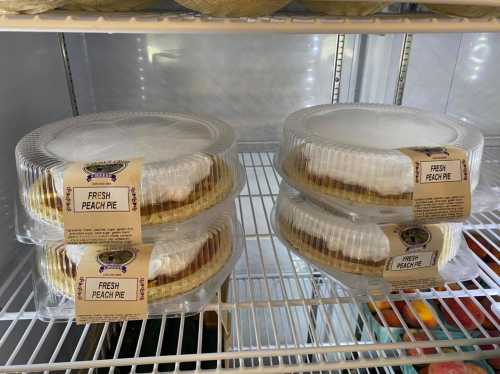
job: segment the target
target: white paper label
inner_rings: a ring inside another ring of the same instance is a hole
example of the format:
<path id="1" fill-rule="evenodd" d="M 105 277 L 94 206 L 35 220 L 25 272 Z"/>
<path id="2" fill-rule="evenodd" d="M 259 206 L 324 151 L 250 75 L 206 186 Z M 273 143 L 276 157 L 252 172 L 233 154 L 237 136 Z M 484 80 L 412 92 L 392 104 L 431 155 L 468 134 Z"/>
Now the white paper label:
<path id="1" fill-rule="evenodd" d="M 138 301 L 139 278 L 85 278 L 85 301 Z"/>
<path id="2" fill-rule="evenodd" d="M 420 182 L 421 184 L 432 183 L 455 182 L 459 182 L 463 181 L 461 160 L 437 160 L 435 161 L 423 161 L 419 164 L 421 165 Z"/>
<path id="3" fill-rule="evenodd" d="M 427 252 L 421 252 L 409 253 L 399 256 L 393 257 L 388 265 L 388 270 L 393 271 L 404 271 L 423 268 L 434 266 L 436 257 L 437 257 L 437 252 L 433 251 L 429 251 Z"/>
<path id="4" fill-rule="evenodd" d="M 74 210 L 76 213 L 97 212 L 130 212 L 129 197 L 130 189 L 127 187 L 76 187 L 73 189 L 74 203 Z"/>
<path id="5" fill-rule="evenodd" d="M 143 162 L 141 158 L 131 160 L 97 161 L 89 163 L 74 163 L 68 166 L 64 173 L 64 188 L 65 194 L 63 204 L 64 236 L 65 244 L 92 244 L 101 243 L 105 244 L 118 243 L 134 244 L 142 242 L 142 232 L 140 198 L 141 194 L 141 181 Z"/>

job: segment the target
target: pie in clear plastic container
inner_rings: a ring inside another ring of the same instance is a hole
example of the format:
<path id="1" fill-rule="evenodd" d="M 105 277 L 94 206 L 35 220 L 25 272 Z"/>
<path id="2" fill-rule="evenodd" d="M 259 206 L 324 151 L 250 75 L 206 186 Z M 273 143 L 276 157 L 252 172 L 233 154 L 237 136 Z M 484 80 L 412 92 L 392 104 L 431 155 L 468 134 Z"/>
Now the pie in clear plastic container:
<path id="1" fill-rule="evenodd" d="M 327 208 L 314 203 L 282 181 L 272 219 L 274 230 L 280 239 L 297 255 L 342 283 L 345 287 L 361 290 L 390 288 L 382 277 L 384 264 L 390 253 L 389 240 L 379 224 L 371 223 L 356 223 L 336 214 Z M 467 280 L 477 276 L 478 269 L 464 243 L 462 236 L 462 223 L 442 223 L 437 225 L 444 236 L 444 244 L 438 261 L 439 273 L 447 281 Z"/>
<path id="2" fill-rule="evenodd" d="M 242 239 L 241 228 L 236 218 L 234 199 L 228 199 L 205 213 L 181 224 L 175 225 L 162 225 L 145 233 L 145 243 L 153 244 L 149 267 L 148 295 L 149 311 L 151 316 L 167 313 L 197 312 L 213 299 L 216 292 L 230 274 L 242 251 Z M 65 245 L 63 240 L 45 242 L 37 247 L 36 296 L 38 314 L 42 319 L 59 318 L 70 318 L 74 316 L 74 291 L 78 265 L 87 247 L 86 245 Z M 112 250 L 120 251 L 124 246 L 105 246 Z"/>
<path id="3" fill-rule="evenodd" d="M 175 0 L 176 2 L 185 7 L 207 15 L 222 17 L 250 17 L 267 16 L 271 15 L 288 4 L 292 0 Z"/>
<path id="4" fill-rule="evenodd" d="M 479 130 L 444 116 L 415 109 L 386 105 L 348 105 L 338 104 L 312 107 L 301 110 L 293 114 L 287 119 L 279 152 L 275 160 L 275 166 L 287 182 L 312 198 L 330 206 L 356 220 L 395 223 L 413 220 L 412 205 L 414 174 L 412 160 L 398 149 L 409 147 L 431 147 L 454 146 L 467 151 L 472 191 L 478 184 L 484 139 Z"/>
<path id="5" fill-rule="evenodd" d="M 146 8 L 146 7 L 158 2 L 157 0 L 69 0 L 66 5 L 64 9 L 74 10 L 97 11 L 123 11 L 140 10 Z"/>
<path id="6" fill-rule="evenodd" d="M 186 114 L 109 112 L 73 118 L 50 124 L 37 129 L 23 137 L 16 147 L 16 158 L 20 188 L 21 205 L 18 209 L 17 220 L 17 235 L 19 240 L 25 242 L 36 242 L 57 238 L 63 227 L 62 203 L 63 199 L 63 177 L 65 169 L 74 162 L 121 160 L 140 158 L 144 160 L 141 183 L 141 218 L 143 231 L 145 226 L 179 222 L 191 218 L 241 190 L 244 177 L 236 148 L 236 134 L 230 126 L 220 121 Z"/>
<path id="7" fill-rule="evenodd" d="M 474 18 L 481 17 L 498 17 L 500 14 L 500 7 L 490 6 L 461 5 L 453 4 L 430 4 L 426 3 L 422 5 L 424 5 L 432 11 L 439 13 L 453 16 L 464 17 L 470 17 Z"/>
<path id="8" fill-rule="evenodd" d="M 334 16 L 366 16 L 371 15 L 380 11 L 387 6 L 391 2 L 350 2 L 335 0 L 299 0 L 305 7 L 313 12 L 326 14 Z"/>
<path id="9" fill-rule="evenodd" d="M 68 3 L 68 0 L 0 0 L 0 14 L 18 14 L 16 13 L 33 14 L 42 13 L 53 9 L 61 7 Z"/>

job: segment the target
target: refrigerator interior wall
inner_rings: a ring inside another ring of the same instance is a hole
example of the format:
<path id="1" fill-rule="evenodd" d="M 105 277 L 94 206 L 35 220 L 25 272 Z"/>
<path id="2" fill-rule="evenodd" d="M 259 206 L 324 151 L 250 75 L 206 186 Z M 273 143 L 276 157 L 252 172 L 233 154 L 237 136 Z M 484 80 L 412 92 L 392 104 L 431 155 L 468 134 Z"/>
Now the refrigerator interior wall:
<path id="1" fill-rule="evenodd" d="M 68 49 L 74 80 L 80 113 L 111 110 L 164 111 L 191 112 L 221 118 L 237 128 L 243 141 L 252 143 L 278 140 L 284 118 L 290 113 L 304 107 L 331 102 L 332 78 L 332 63 L 337 39 L 336 35 L 328 36 L 302 35 L 139 35 L 90 35 L 67 35 Z"/>
<path id="2" fill-rule="evenodd" d="M 1 100 L 0 111 L 0 166 L 2 173 L 0 180 L 0 237 L 2 241 L 2 252 L 0 258 L 0 285 L 6 285 L 6 278 L 13 275 L 13 271 L 19 264 L 20 259 L 25 258 L 28 248 L 16 242 L 14 231 L 14 212 L 16 199 L 17 181 L 14 158 L 14 149 L 17 142 L 23 135 L 42 124 L 71 116 L 71 111 L 63 64 L 60 53 L 57 34 L 0 33 L 0 49 L 2 53 L 0 60 L 0 96 Z M 13 331 L 14 339 L 5 343 L 0 350 L 0 361 L 6 362 L 12 350 L 17 344 L 27 326 L 30 321 L 21 321 Z M 0 322 L 0 334 L 4 333 L 10 323 L 4 320 Z M 19 355 L 19 359 L 27 360 L 33 351 L 26 350 Z M 10 302 L 3 292 L 0 302 L 2 308 Z M 37 322 L 33 329 L 41 334 L 44 329 L 44 325 Z M 29 293 L 22 289 L 19 300 L 27 301 Z M 29 276 L 29 272 L 21 271 L 16 275 L 22 279 Z M 10 308 L 19 310 L 22 305 L 11 301 Z M 46 361 L 50 358 L 50 352 L 40 352 Z M 63 330 L 64 326 L 57 326 L 54 332 Z M 32 299 L 29 307 L 34 308 Z M 37 346 L 34 340 L 31 345 Z"/>
<path id="3" fill-rule="evenodd" d="M 221 118 L 237 128 L 243 143 L 258 144 L 278 141 L 283 121 L 287 115 L 300 108 L 332 102 L 332 96 L 336 55 L 342 65 L 339 102 L 356 102 L 393 103 L 401 61 L 401 50 L 404 38 L 403 34 L 371 35 L 346 35 L 341 56 L 338 52 L 338 35 L 213 35 L 187 34 L 171 35 L 141 34 L 137 35 L 69 34 L 67 38 L 69 59 L 80 113 L 111 110 L 173 111 L 192 112 Z M 500 108 L 495 103 L 496 98 L 494 90 L 500 85 L 500 79 L 496 71 L 500 51 L 499 34 L 415 34 L 412 40 L 403 104 L 448 114 L 478 126 L 488 138 L 500 136 Z"/>
<path id="4" fill-rule="evenodd" d="M 404 101 L 404 105 L 411 105 L 439 112 L 444 112 L 469 123 L 479 127 L 489 140 L 489 144 L 499 144 L 500 130 L 500 109 L 498 105 L 500 81 L 498 61 L 500 57 L 500 35 L 493 33 L 474 33 L 476 34 L 424 35 L 426 34 L 415 35 L 409 69 Z"/>
<path id="5" fill-rule="evenodd" d="M 0 111 L 1 130 L 0 135 L 0 166 L 3 174 L 0 180 L 0 234 L 3 244 L 0 265 L 0 271 L 15 250 L 14 222 L 13 217 L 15 199 L 17 187 L 17 178 L 14 159 L 14 149 L 18 140 L 28 132 L 44 123 L 71 116 L 71 112 L 62 59 L 60 57 L 57 34 L 50 34 L 0 33 L 0 49 L 2 53 L 0 60 L 0 96 L 1 100 Z"/>

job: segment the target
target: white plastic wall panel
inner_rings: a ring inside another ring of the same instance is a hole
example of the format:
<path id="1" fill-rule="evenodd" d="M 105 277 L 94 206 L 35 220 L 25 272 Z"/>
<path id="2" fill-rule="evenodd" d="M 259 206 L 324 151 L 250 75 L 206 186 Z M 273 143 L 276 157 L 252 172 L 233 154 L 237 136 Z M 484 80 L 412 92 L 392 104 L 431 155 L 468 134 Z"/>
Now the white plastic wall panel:
<path id="1" fill-rule="evenodd" d="M 500 35 L 489 33 L 477 33 L 473 34 L 465 34 L 415 35 L 411 55 L 407 83 L 404 96 L 404 104 L 445 113 L 458 118 L 479 127 L 487 137 L 500 137 L 500 131 L 500 68 Z"/>
<path id="2" fill-rule="evenodd" d="M 283 121 L 288 114 L 304 107 L 331 102 L 333 63 L 337 36 L 296 35 L 105 35 L 90 34 L 85 36 L 78 35 L 68 36 L 70 60 L 73 71 L 79 72 L 74 79 L 81 113 L 121 109 L 132 110 L 189 112 L 221 118 L 237 128 L 244 142 L 276 141 L 279 137 Z"/>
<path id="3" fill-rule="evenodd" d="M 19 264 L 19 259 L 24 258 L 28 249 L 15 241 L 14 228 L 14 210 L 17 182 L 14 158 L 14 149 L 18 139 L 36 127 L 71 115 L 71 108 L 69 102 L 64 70 L 56 34 L 0 33 L 0 48 L 2 52 L 0 58 L 0 167 L 1 171 L 0 184 L 0 236 L 2 243 L 0 262 L 0 284 L 4 285 L 5 279 Z M 35 338 L 29 342 L 33 348 L 20 351 L 16 360 L 27 361 L 38 343 Z M 13 342 L 7 342 L 0 350 L 0 361 L 5 362 L 9 357 Z M 28 325 L 27 321 L 21 321 L 11 334 L 20 338 Z M 44 324 L 36 323 L 32 330 L 41 336 L 45 328 Z M 8 327 L 8 322 L 0 321 L 0 333 Z M 40 353 L 45 360 L 50 359 L 50 351 Z M 21 293 L 21 300 L 27 301 L 29 293 Z M 7 301 L 2 294 L 0 305 L 5 306 Z M 19 304 L 13 303 L 10 308 L 21 308 Z M 58 326 L 53 332 L 62 330 L 65 326 Z M 21 277 L 30 275 L 23 273 Z"/>
<path id="4" fill-rule="evenodd" d="M 441 34 L 437 35 L 431 34 L 414 35 L 413 39 L 406 85 L 403 100 L 403 104 L 438 112 L 446 112 L 449 98 L 450 88 L 453 81 L 456 64 L 460 49 L 461 39 L 461 34 Z"/>
<path id="5" fill-rule="evenodd" d="M 479 127 L 487 137 L 500 137 L 500 34 L 464 34 L 462 38 L 460 53 L 458 58 L 452 86 L 451 86 L 449 102 L 447 112 L 460 118 Z"/>
<path id="6" fill-rule="evenodd" d="M 354 90 L 354 95 L 351 96 L 355 102 L 370 103 L 386 103 L 390 104 L 393 102 L 396 85 L 403 38 L 403 34 L 387 34 L 385 35 L 363 35 L 359 37 L 356 44 L 357 52 L 357 64 L 356 73 L 356 83 L 350 85 L 350 91 Z"/>
<path id="7" fill-rule="evenodd" d="M 71 114 L 64 70 L 56 34 L 42 34 L 0 33 L 0 48 L 1 52 L 0 63 L 0 166 L 2 173 L 0 180 L 0 237 L 3 241 L 2 254 L 0 261 L 0 270 L 8 257 L 7 253 L 13 251 L 15 246 L 13 229 L 14 223 L 13 215 L 17 183 L 14 158 L 14 149 L 18 140 L 29 131 L 46 123 L 72 115 Z"/>

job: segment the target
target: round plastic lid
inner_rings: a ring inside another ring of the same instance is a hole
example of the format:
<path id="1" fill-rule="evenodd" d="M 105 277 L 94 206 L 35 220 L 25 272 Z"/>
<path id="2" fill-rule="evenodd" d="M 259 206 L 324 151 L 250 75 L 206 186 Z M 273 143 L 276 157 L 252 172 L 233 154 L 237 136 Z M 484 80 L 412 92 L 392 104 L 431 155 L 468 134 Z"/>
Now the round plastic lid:
<path id="1" fill-rule="evenodd" d="M 85 162 L 140 158 L 144 160 L 141 184 L 141 212 L 143 224 L 156 224 L 183 220 L 213 205 L 241 187 L 242 174 L 236 151 L 236 137 L 232 127 L 220 121 L 185 114 L 165 113 L 139 113 L 112 112 L 73 118 L 44 126 L 26 135 L 16 146 L 16 155 L 21 192 L 25 207 L 35 219 L 62 225 L 61 199 L 63 195 L 63 171 L 73 162 Z"/>
<path id="2" fill-rule="evenodd" d="M 484 141 L 483 137 L 478 130 L 444 116 L 408 108 L 385 105 L 347 105 L 340 104 L 311 107 L 294 113 L 286 121 L 282 143 L 276 159 L 278 169 L 286 180 L 295 187 L 321 201 L 351 215 L 370 217 L 371 220 L 386 222 L 391 221 L 411 220 L 410 198 L 414 184 L 413 166 L 409 157 L 400 152 L 399 148 L 454 146 L 465 150 L 468 157 L 472 191 L 479 181 L 479 171 Z"/>
<path id="3" fill-rule="evenodd" d="M 381 277 L 384 264 L 390 253 L 389 242 L 380 225 L 373 223 L 354 223 L 336 214 L 332 211 L 313 203 L 282 181 L 273 217 L 274 228 L 281 240 L 285 243 L 298 255 L 351 288 L 378 287 L 384 286 L 385 282 Z M 463 279 L 469 279 L 477 273 L 477 267 L 472 260 L 471 265 L 464 265 L 460 259 L 464 256 L 462 252 L 463 240 L 461 233 L 462 224 L 454 223 L 442 223 L 438 225 L 444 237 L 444 244 L 438 264 L 442 275 L 446 274 L 447 279 L 457 280 L 454 276 L 460 275 Z M 459 270 L 450 271 L 450 266 L 458 262 L 463 267 Z"/>
<path id="4" fill-rule="evenodd" d="M 427 115 L 421 114 L 417 116 L 414 111 L 389 109 L 389 107 L 375 106 L 361 106 L 357 107 L 340 105 L 338 109 L 334 106 L 309 110 L 309 117 L 305 110 L 302 119 L 297 115 L 297 121 L 293 123 L 293 118 L 289 118 L 292 123 L 288 129 L 297 129 L 298 134 L 302 133 L 306 136 L 315 136 L 321 141 L 358 147 L 370 148 L 378 150 L 390 150 L 399 148 L 421 146 L 436 146 L 447 144 L 462 143 L 465 135 L 464 128 L 451 121 L 446 121 Z"/>
<path id="5" fill-rule="evenodd" d="M 23 155 L 38 151 L 37 156 L 44 156 L 64 162 L 128 159 L 142 157 L 146 165 L 157 163 L 173 163 L 187 156 L 191 156 L 196 153 L 203 153 L 216 155 L 225 151 L 232 146 L 235 141 L 235 134 L 231 127 L 221 121 L 200 118 L 192 115 L 168 113 L 143 113 L 111 112 L 74 118 L 41 127 L 25 137 L 18 145 L 18 149 Z M 23 145 L 31 141 L 30 145 L 35 147 L 24 151 Z M 43 164 L 43 159 L 37 158 L 38 163 Z"/>

